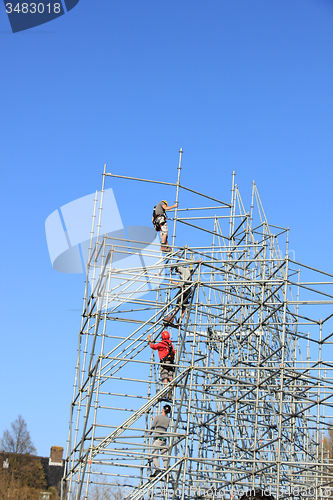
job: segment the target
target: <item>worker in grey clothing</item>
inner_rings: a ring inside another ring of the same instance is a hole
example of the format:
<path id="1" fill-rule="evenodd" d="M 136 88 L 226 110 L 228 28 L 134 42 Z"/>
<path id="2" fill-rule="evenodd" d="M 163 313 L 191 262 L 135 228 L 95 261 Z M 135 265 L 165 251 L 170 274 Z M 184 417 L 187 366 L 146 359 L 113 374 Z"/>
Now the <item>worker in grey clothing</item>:
<path id="1" fill-rule="evenodd" d="M 172 323 L 178 311 L 181 309 L 181 313 L 178 325 L 179 324 L 181 323 L 184 317 L 186 309 L 186 305 L 189 304 L 193 291 L 191 286 L 192 280 L 192 273 L 189 268 L 183 265 L 179 265 L 174 267 L 171 267 L 171 271 L 174 271 L 179 274 L 179 281 L 175 281 L 171 280 L 172 284 L 179 286 L 179 290 L 176 295 L 177 299 L 176 303 L 177 305 L 172 313 L 164 320 L 166 324 Z M 175 321 L 174 325 L 176 326 L 178 324 Z"/>
<path id="2" fill-rule="evenodd" d="M 159 467 L 159 457 L 158 455 L 160 451 L 162 457 L 164 468 L 166 469 L 168 460 L 167 453 L 167 431 L 169 424 L 170 418 L 166 415 L 172 411 L 170 405 L 165 405 L 162 410 L 162 414 L 155 417 L 155 420 L 153 417 L 153 422 L 150 433 L 154 432 L 154 440 L 152 445 L 153 449 L 152 454 L 155 471 L 150 477 L 154 477 L 158 475 L 161 471 Z"/>

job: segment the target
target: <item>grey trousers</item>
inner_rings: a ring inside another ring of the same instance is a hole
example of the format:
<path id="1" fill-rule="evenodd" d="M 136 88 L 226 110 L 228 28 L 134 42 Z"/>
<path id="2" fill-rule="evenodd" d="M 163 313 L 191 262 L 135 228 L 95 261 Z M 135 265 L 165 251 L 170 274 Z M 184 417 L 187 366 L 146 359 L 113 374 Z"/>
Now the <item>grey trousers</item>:
<path id="1" fill-rule="evenodd" d="M 167 454 L 167 449 L 166 442 L 164 439 L 156 438 L 153 443 L 152 445 L 153 451 L 152 450 L 153 461 L 155 468 L 158 469 L 160 468 L 159 457 L 159 452 L 160 452 L 163 462 L 164 468 L 166 468 L 168 459 Z"/>

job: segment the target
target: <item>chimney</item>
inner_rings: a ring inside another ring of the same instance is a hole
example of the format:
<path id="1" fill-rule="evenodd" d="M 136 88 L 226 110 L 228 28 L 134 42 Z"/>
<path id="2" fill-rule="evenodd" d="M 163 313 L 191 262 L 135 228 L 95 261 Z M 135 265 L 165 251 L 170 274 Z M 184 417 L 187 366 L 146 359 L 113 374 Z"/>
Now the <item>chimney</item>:
<path id="1" fill-rule="evenodd" d="M 52 465 L 62 465 L 62 459 L 63 451 L 63 447 L 56 446 L 52 446 L 51 449 L 50 453 L 50 457 L 49 464 Z"/>

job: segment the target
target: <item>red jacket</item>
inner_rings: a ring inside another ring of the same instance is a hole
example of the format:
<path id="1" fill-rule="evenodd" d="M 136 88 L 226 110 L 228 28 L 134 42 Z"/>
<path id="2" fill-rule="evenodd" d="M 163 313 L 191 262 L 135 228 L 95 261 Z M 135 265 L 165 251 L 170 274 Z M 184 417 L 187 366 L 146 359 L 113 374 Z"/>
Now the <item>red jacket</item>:
<path id="1" fill-rule="evenodd" d="M 156 344 L 150 344 L 150 347 L 155 350 L 158 350 L 159 359 L 161 359 L 165 357 L 168 353 L 169 351 L 168 344 L 171 344 L 173 353 L 175 354 L 175 351 L 171 342 L 171 341 L 164 340 Z"/>

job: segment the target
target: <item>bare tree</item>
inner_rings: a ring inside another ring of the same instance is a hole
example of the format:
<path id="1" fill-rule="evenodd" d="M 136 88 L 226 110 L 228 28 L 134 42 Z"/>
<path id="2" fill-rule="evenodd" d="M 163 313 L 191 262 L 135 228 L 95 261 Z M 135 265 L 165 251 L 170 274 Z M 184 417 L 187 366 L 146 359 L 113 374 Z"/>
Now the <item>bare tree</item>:
<path id="1" fill-rule="evenodd" d="M 0 449 L 7 452 L 23 454 L 24 453 L 37 454 L 37 451 L 33 444 L 31 440 L 30 434 L 27 429 L 27 425 L 25 421 L 20 414 L 15 421 L 11 423 L 11 430 L 5 430 L 2 437 L 0 441 Z"/>
<path id="2" fill-rule="evenodd" d="M 333 480 L 332 482 L 333 466 L 333 421 L 330 421 L 326 435 L 324 436 L 323 443 L 324 452 L 323 457 L 323 461 L 327 466 L 322 467 L 322 483 L 329 487 L 332 492 Z M 329 500 L 328 497 L 325 497 L 324 500 Z M 331 493 L 329 495 L 331 498 Z"/>
<path id="3" fill-rule="evenodd" d="M 89 489 L 89 500 L 124 500 L 126 493 L 125 491 L 126 485 L 116 481 L 116 484 L 109 484 L 106 482 L 103 483 L 103 476 L 98 476 L 94 479 L 102 482 L 92 484 Z"/>
<path id="4" fill-rule="evenodd" d="M 329 455 L 329 459 L 332 460 L 333 456 L 333 421 L 329 422 L 330 425 L 326 434 L 324 437 L 324 443 L 323 443 L 325 451 L 327 451 Z"/>
<path id="5" fill-rule="evenodd" d="M 106 485 L 96 485 L 96 484 L 89 488 L 89 500 L 122 500 L 125 498 L 125 494 L 121 488 L 116 486 Z"/>

